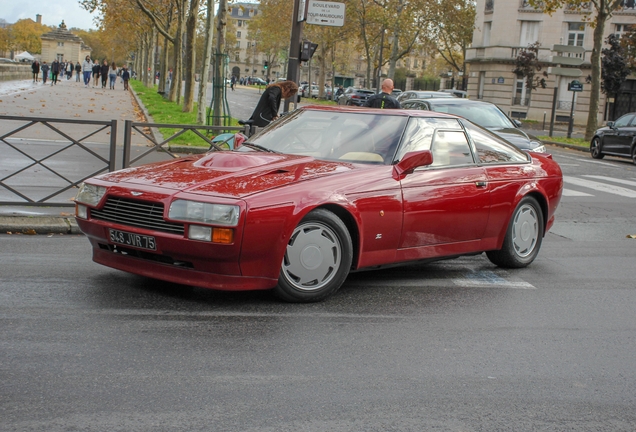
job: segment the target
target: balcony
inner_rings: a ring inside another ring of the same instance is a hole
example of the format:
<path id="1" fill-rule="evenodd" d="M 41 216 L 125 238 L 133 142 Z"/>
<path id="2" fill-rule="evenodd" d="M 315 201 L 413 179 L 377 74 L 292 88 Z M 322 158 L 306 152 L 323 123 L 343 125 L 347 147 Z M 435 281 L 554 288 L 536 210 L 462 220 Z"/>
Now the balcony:
<path id="1" fill-rule="evenodd" d="M 528 106 L 529 104 L 529 98 L 525 97 L 527 98 L 518 97 L 517 95 L 517 97 L 513 97 L 512 104 L 513 105 L 524 106 Z"/>
<path id="2" fill-rule="evenodd" d="M 536 8 L 530 4 L 529 0 L 520 0 L 519 11 L 519 12 L 530 13 L 542 13 L 542 10 L 544 5 L 543 1 L 537 3 L 537 4 Z"/>
<path id="3" fill-rule="evenodd" d="M 486 0 L 485 4 L 485 8 L 484 13 L 487 14 L 492 14 L 494 10 L 494 0 Z"/>
<path id="4" fill-rule="evenodd" d="M 636 14 L 636 1 L 632 0 L 623 0 L 620 5 L 618 9 L 613 13 L 616 15 L 631 15 Z"/>
<path id="5" fill-rule="evenodd" d="M 571 110 L 572 106 L 572 102 L 570 101 L 568 101 L 558 100 L 556 109 L 561 110 Z"/>
<path id="6" fill-rule="evenodd" d="M 573 14 L 576 13 L 589 13 L 591 10 L 592 5 L 591 2 L 587 1 L 588 2 L 581 2 L 580 4 L 576 4 L 570 3 L 566 4 L 566 5 L 563 12 Z"/>

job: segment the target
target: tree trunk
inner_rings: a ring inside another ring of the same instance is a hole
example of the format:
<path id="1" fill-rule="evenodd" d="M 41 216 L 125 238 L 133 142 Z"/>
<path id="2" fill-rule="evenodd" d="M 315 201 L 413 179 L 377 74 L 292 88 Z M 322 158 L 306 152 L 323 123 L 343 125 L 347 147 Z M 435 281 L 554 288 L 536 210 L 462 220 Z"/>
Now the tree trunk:
<path id="1" fill-rule="evenodd" d="M 164 94 L 166 90 L 166 83 L 168 76 L 168 41 L 164 36 L 163 43 L 161 55 L 161 63 L 160 78 L 158 88 L 158 93 Z"/>
<path id="2" fill-rule="evenodd" d="M 197 119 L 197 123 L 201 124 L 205 124 L 206 120 L 206 116 L 207 100 L 206 96 L 210 66 L 213 36 L 214 12 L 214 0 L 207 0 L 207 13 L 205 31 L 205 43 L 203 57 L 203 69 L 201 74 L 201 78 L 199 82 L 198 102 Z"/>
<path id="3" fill-rule="evenodd" d="M 174 67 L 172 75 L 172 79 L 169 96 L 170 101 L 180 104 L 181 100 L 182 76 L 182 46 L 185 8 L 184 1 L 179 1 L 177 4 L 177 24 L 176 33 L 174 39 L 174 44 L 173 61 Z"/>
<path id="4" fill-rule="evenodd" d="M 190 0 L 190 5 L 186 27 L 186 47 L 184 71 L 185 83 L 185 87 L 184 102 L 182 112 L 192 112 L 193 108 L 194 100 L 195 70 L 196 52 L 196 29 L 198 18 L 198 12 L 200 0 Z"/>
<path id="5" fill-rule="evenodd" d="M 601 78 L 601 53 L 603 41 L 603 34 L 606 21 L 608 17 L 604 7 L 599 8 L 593 36 L 593 42 L 594 46 L 591 57 L 591 61 L 592 71 L 591 75 L 592 79 L 588 116 L 585 137 L 587 141 L 591 140 L 598 126 L 598 113 L 600 96 Z"/>
<path id="6" fill-rule="evenodd" d="M 149 75 L 148 71 L 149 67 L 149 59 L 151 47 L 151 43 L 149 41 L 149 36 L 146 32 L 143 37 L 143 48 L 142 73 L 142 81 L 145 87 L 149 87 L 150 85 Z"/>
<path id="7" fill-rule="evenodd" d="M 225 41 L 224 34 L 225 27 L 227 23 L 226 20 L 227 4 L 226 0 L 220 0 L 219 4 L 216 31 L 217 31 L 214 64 L 213 93 L 214 104 L 213 108 L 213 126 L 221 126 L 222 104 L 223 90 L 225 83 L 219 82 L 222 75 L 223 61 L 222 52 Z"/>

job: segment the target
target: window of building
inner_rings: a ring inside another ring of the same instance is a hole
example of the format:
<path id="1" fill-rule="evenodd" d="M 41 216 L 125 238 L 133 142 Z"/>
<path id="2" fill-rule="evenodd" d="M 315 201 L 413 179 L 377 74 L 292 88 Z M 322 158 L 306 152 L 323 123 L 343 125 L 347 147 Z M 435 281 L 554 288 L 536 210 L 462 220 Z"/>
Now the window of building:
<path id="1" fill-rule="evenodd" d="M 521 21 L 521 29 L 519 46 L 526 47 L 538 41 L 539 37 L 539 21 Z"/>
<path id="2" fill-rule="evenodd" d="M 243 21 L 244 20 L 237 20 L 237 25 L 238 27 L 242 27 Z"/>
<path id="3" fill-rule="evenodd" d="M 244 8 L 240 7 L 238 9 L 238 16 L 243 16 L 243 9 Z"/>
<path id="4" fill-rule="evenodd" d="M 625 33 L 631 32 L 629 31 L 633 30 L 633 25 L 627 24 L 615 24 L 615 30 L 614 34 L 618 37 L 622 37 Z"/>
<path id="5" fill-rule="evenodd" d="M 240 41 L 236 41 L 236 48 L 239 49 L 240 49 L 240 45 L 241 45 Z"/>
<path id="6" fill-rule="evenodd" d="M 238 54 L 235 55 L 235 60 L 236 62 L 240 62 L 240 55 Z"/>
<path id="7" fill-rule="evenodd" d="M 492 22 L 485 22 L 483 26 L 483 39 L 482 46 L 489 46 L 490 44 L 490 39 L 492 24 Z"/>
<path id="8" fill-rule="evenodd" d="M 236 36 L 237 38 L 241 38 L 241 31 L 237 31 Z"/>
<path id="9" fill-rule="evenodd" d="M 513 99 L 513 105 L 517 105 L 528 106 L 528 96 L 530 92 L 526 90 L 528 89 L 524 78 L 515 80 L 515 93 Z"/>
<path id="10" fill-rule="evenodd" d="M 64 42 L 57 42 L 57 46 L 64 46 Z"/>
<path id="11" fill-rule="evenodd" d="M 252 47 L 252 42 L 248 41 L 247 43 L 247 47 L 248 49 Z"/>
<path id="12" fill-rule="evenodd" d="M 60 62 L 62 62 L 64 58 L 64 54 L 58 54 L 60 53 L 56 54 L 56 59 Z"/>
<path id="13" fill-rule="evenodd" d="M 250 9 L 249 12 L 249 16 L 252 17 L 256 14 L 255 13 L 254 9 Z"/>
<path id="14" fill-rule="evenodd" d="M 408 59 L 405 59 L 405 65 L 407 69 L 410 68 L 410 59 L 406 58 Z"/>
<path id="15" fill-rule="evenodd" d="M 414 59 L 413 66 L 416 70 L 418 67 L 418 59 Z"/>
<path id="16" fill-rule="evenodd" d="M 584 41 L 585 29 L 585 23 L 581 22 L 573 22 L 568 24 L 568 45 L 575 46 L 583 46 Z"/>

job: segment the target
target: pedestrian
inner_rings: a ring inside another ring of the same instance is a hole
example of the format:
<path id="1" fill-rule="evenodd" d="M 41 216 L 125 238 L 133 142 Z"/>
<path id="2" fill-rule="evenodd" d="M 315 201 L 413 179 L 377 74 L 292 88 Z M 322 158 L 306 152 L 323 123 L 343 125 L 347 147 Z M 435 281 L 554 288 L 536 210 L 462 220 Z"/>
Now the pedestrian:
<path id="1" fill-rule="evenodd" d="M 101 69 L 98 61 L 92 63 L 92 67 L 93 87 L 97 87 L 98 83 L 99 83 L 100 71 Z"/>
<path id="2" fill-rule="evenodd" d="M 67 80 L 69 80 L 71 79 L 74 68 L 74 66 L 72 62 L 71 61 L 67 61 L 66 68 L 66 72 Z"/>
<path id="3" fill-rule="evenodd" d="M 60 72 L 60 62 L 56 59 L 52 62 L 51 67 L 51 86 L 56 85 L 57 85 L 57 79 Z"/>
<path id="4" fill-rule="evenodd" d="M 105 89 L 106 83 L 108 79 L 109 70 L 109 66 L 107 61 L 108 60 L 104 59 L 100 68 L 100 73 L 102 88 Z"/>
<path id="5" fill-rule="evenodd" d="M 90 83 L 91 77 L 93 73 L 93 67 L 94 67 L 93 63 L 90 58 L 91 57 L 87 55 L 84 60 L 82 64 L 82 68 L 84 83 L 87 89 Z"/>
<path id="6" fill-rule="evenodd" d="M 32 64 L 33 80 L 33 82 L 38 82 L 39 78 L 40 69 L 40 65 L 37 59 L 35 59 Z"/>
<path id="7" fill-rule="evenodd" d="M 41 66 L 43 84 L 46 84 L 50 68 L 46 61 L 44 61 Z"/>
<path id="8" fill-rule="evenodd" d="M 78 60 L 74 66 L 76 77 L 76 82 L 80 82 L 80 75 L 82 75 L 82 67 Z"/>
<path id="9" fill-rule="evenodd" d="M 377 108 L 384 109 L 397 109 L 401 108 L 399 101 L 391 94 L 394 87 L 393 79 L 387 78 L 382 82 L 381 87 L 381 93 L 376 94 L 368 98 L 363 107 Z"/>
<path id="10" fill-rule="evenodd" d="M 123 66 L 123 69 L 121 75 L 123 82 L 124 86 L 124 90 L 128 91 L 128 82 L 130 78 L 130 74 L 126 66 Z"/>
<path id="11" fill-rule="evenodd" d="M 284 81 L 278 83 L 272 84 L 267 87 L 263 93 L 250 119 L 254 122 L 252 123 L 254 126 L 263 127 L 267 125 L 278 118 L 278 112 L 280 105 L 282 99 L 287 99 L 297 94 L 298 90 L 298 87 L 296 83 L 292 81 Z"/>
<path id="12" fill-rule="evenodd" d="M 234 87 L 236 82 L 236 76 L 234 75 L 232 75 L 231 80 L 231 90 L 234 91 Z"/>
<path id="13" fill-rule="evenodd" d="M 109 77 L 110 89 L 114 89 L 115 87 L 116 80 L 117 76 L 117 68 L 115 62 L 113 61 L 110 66 L 109 68 L 108 75 Z"/>

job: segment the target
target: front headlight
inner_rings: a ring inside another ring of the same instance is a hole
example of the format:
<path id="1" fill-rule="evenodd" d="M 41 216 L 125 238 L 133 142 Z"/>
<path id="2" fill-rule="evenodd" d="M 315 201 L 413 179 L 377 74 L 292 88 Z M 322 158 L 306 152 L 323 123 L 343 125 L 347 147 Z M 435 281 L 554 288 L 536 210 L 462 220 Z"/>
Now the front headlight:
<path id="1" fill-rule="evenodd" d="M 82 183 L 78 192 L 75 198 L 75 201 L 84 203 L 91 206 L 97 206 L 99 202 L 106 192 L 106 187 L 98 186 L 86 183 Z"/>
<path id="2" fill-rule="evenodd" d="M 233 205 L 212 204 L 186 200 L 176 200 L 171 203 L 168 215 L 170 219 L 183 221 L 232 226 L 238 225 L 239 211 L 239 206 Z"/>

